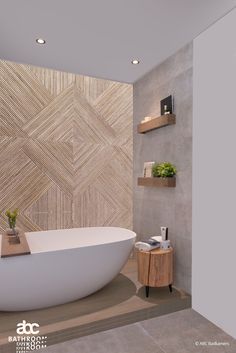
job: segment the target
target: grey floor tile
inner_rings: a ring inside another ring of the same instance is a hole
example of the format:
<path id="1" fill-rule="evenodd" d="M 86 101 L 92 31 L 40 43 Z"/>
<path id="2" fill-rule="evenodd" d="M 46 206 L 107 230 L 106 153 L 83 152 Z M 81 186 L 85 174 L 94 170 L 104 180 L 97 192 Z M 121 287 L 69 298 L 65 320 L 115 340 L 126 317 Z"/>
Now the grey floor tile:
<path id="1" fill-rule="evenodd" d="M 206 325 L 206 320 L 200 315 L 191 309 L 187 309 L 180 311 L 162 316 L 158 318 L 154 318 L 149 320 L 143 321 L 140 323 L 144 329 L 145 329 L 156 339 L 169 337 L 174 334 L 182 333 L 183 332 L 191 327 L 198 328 L 202 325 Z"/>
<path id="2" fill-rule="evenodd" d="M 206 325 L 201 327 L 201 329 L 197 330 L 196 331 L 194 342 L 200 346 L 197 347 L 205 347 L 200 345 L 203 343 L 207 342 L 207 347 L 205 348 L 206 352 L 212 351 L 218 353 L 235 353 L 236 351 L 236 340 L 222 331 L 222 330 L 215 326 L 215 325 L 207 323 Z"/>
<path id="3" fill-rule="evenodd" d="M 137 324 L 130 325 L 85 337 L 56 345 L 47 348 L 37 352 L 44 353 L 112 353 L 164 353 L 158 346 L 154 340 L 150 337 L 142 327 Z"/>
<path id="4" fill-rule="evenodd" d="M 182 311 L 151 319 L 134 324 L 110 330 L 52 346 L 37 352 L 44 353 L 138 353 L 236 353 L 236 340 L 231 337 L 192 309 L 187 309 Z"/>
<path id="5" fill-rule="evenodd" d="M 226 334 L 216 326 L 191 309 L 187 309 L 182 311 L 145 321 L 144 321 L 139 324 L 147 331 L 150 336 L 154 338 L 159 347 L 166 353 L 193 353 L 191 352 L 200 353 L 206 353 L 210 352 L 215 353 L 236 353 L 236 340 Z"/>
<path id="6" fill-rule="evenodd" d="M 235 349 L 229 340 L 224 337 L 213 337 L 211 338 L 206 335 L 203 340 L 199 339 L 198 330 L 190 328 L 181 334 L 174 334 L 168 338 L 162 338 L 157 340 L 158 346 L 166 353 L 226 353 L 235 353 Z M 217 344 L 230 344 L 227 346 L 217 346 Z"/>

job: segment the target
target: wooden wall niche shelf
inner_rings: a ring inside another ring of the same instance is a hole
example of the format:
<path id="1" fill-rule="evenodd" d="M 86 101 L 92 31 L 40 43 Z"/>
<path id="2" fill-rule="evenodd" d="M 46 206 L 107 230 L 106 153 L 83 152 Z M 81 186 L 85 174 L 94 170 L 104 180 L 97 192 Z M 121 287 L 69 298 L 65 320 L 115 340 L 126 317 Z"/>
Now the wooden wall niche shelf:
<path id="1" fill-rule="evenodd" d="M 138 134 L 139 133 L 146 133 L 146 132 L 166 126 L 175 124 L 176 122 L 176 118 L 175 114 L 167 114 L 159 117 L 153 118 L 153 119 L 146 122 L 140 123 L 137 127 Z"/>
<path id="2" fill-rule="evenodd" d="M 163 178 L 159 177 L 139 177 L 138 180 L 138 186 L 142 186 L 157 187 L 176 187 L 176 178 L 174 177 Z"/>
<path id="3" fill-rule="evenodd" d="M 2 234 L 1 253 L 1 258 L 3 258 L 15 256 L 27 255 L 31 254 L 27 240 L 24 232 L 20 232 L 19 236 L 20 242 L 18 242 L 14 241 L 14 236 L 5 234 Z"/>

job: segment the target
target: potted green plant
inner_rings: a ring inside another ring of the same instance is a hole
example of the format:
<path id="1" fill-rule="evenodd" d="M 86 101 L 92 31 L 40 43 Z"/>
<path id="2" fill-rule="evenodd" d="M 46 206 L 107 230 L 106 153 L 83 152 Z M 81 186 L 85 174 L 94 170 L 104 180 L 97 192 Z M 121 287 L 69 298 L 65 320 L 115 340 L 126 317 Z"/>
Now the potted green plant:
<path id="1" fill-rule="evenodd" d="M 157 177 L 166 178 L 174 177 L 176 175 L 177 171 L 176 167 L 172 164 L 169 162 L 165 162 L 158 164 L 159 163 L 155 163 L 152 167 L 152 173 L 153 177 Z"/>
<path id="2" fill-rule="evenodd" d="M 16 235 L 20 232 L 19 231 L 16 227 L 16 223 L 17 217 L 19 213 L 19 211 L 20 210 L 16 209 L 13 211 L 7 210 L 5 213 L 6 216 L 8 217 L 9 229 L 6 230 L 7 234 L 10 235 Z"/>

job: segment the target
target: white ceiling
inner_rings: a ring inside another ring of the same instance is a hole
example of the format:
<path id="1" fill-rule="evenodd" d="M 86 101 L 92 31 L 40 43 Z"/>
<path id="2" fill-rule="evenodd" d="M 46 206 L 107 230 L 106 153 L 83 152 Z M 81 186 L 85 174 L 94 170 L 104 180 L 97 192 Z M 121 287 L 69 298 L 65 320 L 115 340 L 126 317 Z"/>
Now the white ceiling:
<path id="1" fill-rule="evenodd" d="M 236 6 L 236 0 L 79 0 L 0 0 L 0 58 L 17 62 L 31 64 L 85 75 L 126 82 L 134 82 L 192 39 L 214 22 Z M 46 45 L 37 45 L 35 41 L 39 36 L 47 40 Z M 140 61 L 140 65 L 132 65 L 131 60 L 137 57 Z"/>

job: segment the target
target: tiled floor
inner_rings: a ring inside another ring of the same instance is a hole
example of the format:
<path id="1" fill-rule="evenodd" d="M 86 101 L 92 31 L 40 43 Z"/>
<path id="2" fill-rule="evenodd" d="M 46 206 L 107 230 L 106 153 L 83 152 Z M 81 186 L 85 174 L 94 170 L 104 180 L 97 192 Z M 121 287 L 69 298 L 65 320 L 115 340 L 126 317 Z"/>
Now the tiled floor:
<path id="1" fill-rule="evenodd" d="M 185 310 L 125 326 L 81 338 L 52 346 L 38 351 L 41 353 L 134 353 L 236 353 L 236 341 L 210 322 L 191 309 Z"/>

